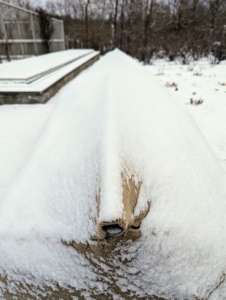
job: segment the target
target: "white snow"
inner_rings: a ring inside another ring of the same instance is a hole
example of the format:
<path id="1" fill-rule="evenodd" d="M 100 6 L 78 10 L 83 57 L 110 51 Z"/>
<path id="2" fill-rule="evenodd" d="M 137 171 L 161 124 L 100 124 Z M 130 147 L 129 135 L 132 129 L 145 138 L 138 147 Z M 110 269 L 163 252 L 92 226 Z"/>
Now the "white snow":
<path id="1" fill-rule="evenodd" d="M 43 127 L 51 112 L 55 105 L 57 96 L 45 105 L 5 105 L 0 107 L 0 162 L 0 199 L 4 192 L 11 183 L 16 175 L 21 169 L 25 163 L 33 149 Z"/>
<path id="2" fill-rule="evenodd" d="M 78 49 L 74 50 L 69 50 L 56 52 L 24 59 L 0 65 L 0 80 L 3 81 L 10 80 L 22 82 L 33 78 L 41 74 L 66 64 L 93 52 L 93 49 Z"/>
<path id="3" fill-rule="evenodd" d="M 63 66 L 57 69 L 54 69 L 52 72 L 40 75 L 40 73 L 34 81 L 30 83 L 29 84 L 21 82 L 14 82 L 9 80 L 0 82 L 0 93 L 13 93 L 18 92 L 16 93 L 23 92 L 37 92 L 39 93 L 44 91 L 55 83 L 57 82 L 71 72 L 93 58 L 99 54 L 99 52 L 97 51 L 93 51 L 89 53 L 78 58 L 74 61 Z M 67 51 L 63 51 L 65 56 Z M 24 60 L 24 64 L 26 60 L 27 59 Z M 77 51 L 76 49 L 75 52 Z"/>
<path id="4" fill-rule="evenodd" d="M 188 65 L 182 65 L 177 62 L 167 62 L 164 60 L 157 60 L 150 66 L 145 66 L 146 71 L 152 75 L 164 86 L 168 83 L 170 84 L 175 83 L 178 87 L 177 91 L 174 86 L 167 89 L 173 98 L 180 103 L 190 112 L 218 158 L 224 167 L 226 168 L 226 124 L 225 120 L 226 110 L 226 61 L 222 61 L 220 64 L 212 65 L 208 59 L 203 59 Z M 195 100 L 203 99 L 203 104 L 197 106 L 189 104 L 192 97 Z"/>
<path id="5" fill-rule="evenodd" d="M 226 269 L 226 227 L 225 223 L 226 209 L 226 176 L 225 171 L 191 116 L 149 73 L 154 72 L 143 67 L 120 51 L 114 50 L 63 88 L 58 95 L 58 102 L 44 125 L 45 116 L 39 123 L 33 141 L 28 145 L 17 143 L 19 153 L 26 147 L 27 154 L 23 156 L 23 163 L 14 168 L 14 181 L 8 179 L 8 189 L 0 201 L 0 271 L 15 281 L 27 281 L 38 284 L 57 282 L 62 286 L 70 285 L 78 289 L 84 289 L 87 300 L 92 292 L 97 294 L 103 291 L 113 296 L 111 284 L 116 284 L 123 292 L 130 291 L 132 297 L 146 296 L 154 295 L 171 299 L 224 299 L 226 287 L 224 280 Z M 73 249 L 63 245 L 61 241 L 91 242 L 91 238 L 95 233 L 95 220 L 111 222 L 123 215 L 121 174 L 126 168 L 127 174 L 142 182 L 141 190 L 135 212 L 136 217 L 151 201 L 151 208 L 141 227 L 142 237 L 135 243 L 129 242 L 118 246 L 119 255 L 111 256 L 96 269 L 80 254 Z M 100 213 L 97 213 L 96 197 L 100 191 L 101 198 Z M 0 168 L 3 174 L 13 161 L 7 165 L 2 158 Z M 25 130 L 26 126 L 22 126 L 20 131 L 29 137 L 31 132 Z M 15 127 L 11 126 L 12 136 L 18 137 Z M 200 110 L 205 103 L 199 106 L 190 108 Z M 2 151 L 7 160 L 6 150 Z M 126 259 L 131 262 L 123 264 Z M 33 115 L 28 118 L 30 123 Z"/>

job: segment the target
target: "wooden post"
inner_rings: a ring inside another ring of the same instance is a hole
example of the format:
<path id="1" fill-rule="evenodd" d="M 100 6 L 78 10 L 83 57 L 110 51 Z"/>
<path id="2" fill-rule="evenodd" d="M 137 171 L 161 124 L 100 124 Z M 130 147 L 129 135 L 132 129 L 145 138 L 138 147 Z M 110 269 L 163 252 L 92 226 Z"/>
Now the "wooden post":
<path id="1" fill-rule="evenodd" d="M 115 45 L 115 28 L 114 24 L 111 24 L 111 42 L 110 40 L 111 45 L 111 49 L 113 49 Z"/>
<path id="2" fill-rule="evenodd" d="M 64 36 L 65 36 L 64 29 L 64 23 L 61 19 L 60 27 L 61 25 L 61 39 L 64 40 L 65 39 Z M 64 43 L 63 41 L 61 50 L 65 50 L 66 49 L 65 46 L 65 41 Z"/>
<path id="3" fill-rule="evenodd" d="M 22 37 L 20 27 L 19 21 L 17 19 L 17 25 L 19 38 L 22 39 Z M 20 43 L 21 47 L 21 52 L 24 57 L 24 46 L 22 42 Z"/>
<path id="4" fill-rule="evenodd" d="M 33 15 L 31 12 L 30 16 L 30 20 L 31 26 L 32 35 L 34 47 L 34 51 L 35 55 L 38 55 L 37 43 L 36 40 L 35 29 Z"/>
<path id="5" fill-rule="evenodd" d="M 69 48 L 69 40 L 67 34 L 65 37 L 65 47 L 67 51 Z"/>
<path id="6" fill-rule="evenodd" d="M 6 49 L 6 52 L 8 61 L 11 61 L 10 55 L 10 51 L 7 37 L 7 34 L 4 21 L 2 12 L 1 8 L 1 4 L 0 6 L 0 25 L 2 29 L 4 37 Z"/>

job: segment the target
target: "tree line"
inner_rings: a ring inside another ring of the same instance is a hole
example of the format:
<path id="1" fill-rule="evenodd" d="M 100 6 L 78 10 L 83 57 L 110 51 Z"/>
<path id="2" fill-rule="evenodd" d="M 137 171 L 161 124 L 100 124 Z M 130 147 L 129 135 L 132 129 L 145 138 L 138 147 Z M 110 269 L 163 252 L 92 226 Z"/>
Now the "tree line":
<path id="1" fill-rule="evenodd" d="M 104 53 L 115 47 L 116 47 L 146 63 L 158 57 L 162 58 L 166 58 L 171 61 L 177 59 L 185 64 L 192 60 L 197 60 L 202 57 L 209 57 L 213 63 L 218 63 L 226 58 L 226 0 L 55 0 L 53 1 L 46 1 L 42 8 L 50 16 L 63 19 L 65 28 L 66 42 L 68 48 L 93 48 Z M 19 0 L 14 0 L 21 4 L 31 8 L 35 6 L 36 1 L 32 0 L 27 1 Z"/>

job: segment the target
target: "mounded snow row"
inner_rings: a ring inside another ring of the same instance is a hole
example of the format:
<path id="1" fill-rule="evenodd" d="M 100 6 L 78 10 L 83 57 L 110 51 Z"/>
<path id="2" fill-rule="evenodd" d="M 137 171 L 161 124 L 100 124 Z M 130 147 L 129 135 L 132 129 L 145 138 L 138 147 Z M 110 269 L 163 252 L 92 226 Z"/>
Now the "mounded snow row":
<path id="1" fill-rule="evenodd" d="M 36 148 L 0 203 L 0 268 L 2 276 L 7 276 L 9 281 L 2 285 L 2 294 L 7 288 L 11 292 L 24 293 L 19 286 L 20 281 L 36 294 L 44 295 L 40 286 L 45 285 L 52 286 L 56 283 L 63 289 L 70 285 L 72 290 L 81 290 L 85 299 L 101 299 L 101 295 L 126 299 L 151 298 L 152 295 L 168 299 L 224 299 L 226 292 L 224 280 L 226 269 L 226 230 L 225 226 L 226 206 L 226 176 L 224 171 L 190 115 L 170 98 L 166 91 L 156 84 L 135 61 L 116 49 L 107 55 L 92 67 L 67 85 L 60 94 L 60 99 L 45 128 Z M 77 244 L 98 246 L 98 242 L 91 240 L 97 233 L 96 224 L 123 219 L 126 213 L 123 198 L 122 173 L 128 180 L 132 178 L 136 186 L 140 184 L 138 201 L 131 219 L 135 218 L 150 207 L 148 214 L 143 220 L 140 227 L 141 237 L 134 242 L 123 238 L 107 256 L 95 256 L 92 252 L 82 253 L 67 245 L 73 241 Z M 15 285 L 10 285 L 10 280 L 14 281 Z"/>

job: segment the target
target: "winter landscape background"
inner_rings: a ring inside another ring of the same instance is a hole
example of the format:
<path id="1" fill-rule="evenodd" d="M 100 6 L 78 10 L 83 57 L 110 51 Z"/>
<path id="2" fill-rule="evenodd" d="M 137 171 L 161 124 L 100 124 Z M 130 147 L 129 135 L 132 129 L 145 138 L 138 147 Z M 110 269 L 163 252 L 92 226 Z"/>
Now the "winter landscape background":
<path id="1" fill-rule="evenodd" d="M 48 299 L 54 292 L 67 291 L 72 299 L 105 299 L 106 295 L 112 299 L 183 299 L 224 299 L 226 287 L 224 278 L 225 266 L 225 243 L 226 229 L 224 224 L 226 208 L 225 139 L 225 62 L 213 66 L 206 58 L 189 65 L 158 60 L 147 66 L 117 50 L 110 52 L 68 84 L 45 105 L 4 105 L 0 107 L 0 122 L 2 130 L 0 134 L 1 152 L 0 250 L 1 258 L 0 270 L 3 277 L 1 291 L 4 300 L 5 295 L 34 295 L 39 299 Z M 96 233 L 96 222 L 108 222 L 123 218 L 124 213 L 121 180 L 122 173 L 129 179 L 142 183 L 138 201 L 132 216 L 136 217 L 150 206 L 150 210 L 140 225 L 141 238 L 133 242 L 122 238 L 107 256 L 101 255 L 101 249 L 96 257 L 92 247 L 83 254 L 71 247 L 71 243 L 98 246 L 92 238 Z M 97 210 L 96 197 L 100 191 L 100 211 Z"/>
<path id="2" fill-rule="evenodd" d="M 16 0 L 9 2 L 38 11 L 46 22 L 43 28 L 47 44 L 52 32 L 49 17 L 64 19 L 66 49 L 92 48 L 102 53 L 100 60 L 73 79 L 45 104 L 0 105 L 0 299 L 30 299 L 117 300 L 129 299 L 156 300 L 226 300 L 226 294 L 226 123 L 226 29 L 225 25 L 226 5 L 225 0 L 171 0 L 167 1 L 147 0 L 69 0 L 41 2 Z M 55 66 L 54 54 L 48 54 L 43 57 L 29 58 L 30 65 L 25 68 L 24 59 L 18 62 L 17 74 L 22 75 L 42 68 L 41 64 Z M 20 86 L 0 74 L 4 88 Z M 8 77 L 13 76 L 7 67 L 14 63 L 5 61 L 0 67 Z M 102 235 L 104 230 L 102 224 L 117 224 L 108 230 L 115 236 Z M 130 196 L 136 200 L 131 206 L 125 200 L 127 187 Z M 63 51 L 61 61 L 68 61 L 70 51 Z"/>

